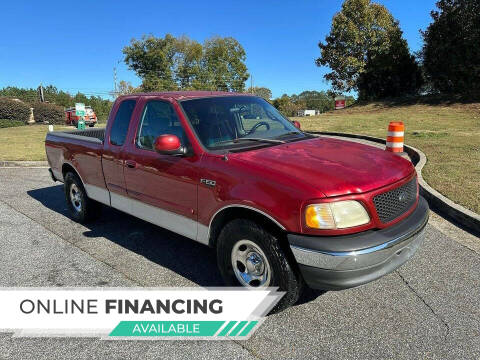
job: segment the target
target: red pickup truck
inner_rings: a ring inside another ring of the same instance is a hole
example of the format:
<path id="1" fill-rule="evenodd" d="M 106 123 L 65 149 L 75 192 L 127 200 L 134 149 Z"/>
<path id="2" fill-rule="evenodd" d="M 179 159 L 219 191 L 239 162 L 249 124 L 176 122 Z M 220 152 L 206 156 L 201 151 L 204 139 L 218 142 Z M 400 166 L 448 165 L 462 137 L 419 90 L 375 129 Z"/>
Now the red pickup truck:
<path id="1" fill-rule="evenodd" d="M 416 251 L 423 240 L 423 231 L 428 219 L 428 204 L 419 194 L 415 169 L 410 162 L 394 154 L 361 144 L 312 135 L 301 131 L 263 99 L 252 95 L 216 92 L 172 92 L 127 95 L 119 97 L 113 105 L 106 129 L 88 129 L 84 131 L 50 132 L 46 138 L 46 151 L 53 180 L 64 182 L 66 200 L 73 218 L 82 223 L 97 216 L 99 203 L 112 207 L 212 247 L 216 249 L 219 270 L 227 285 L 254 287 L 275 286 L 286 293 L 277 308 L 284 308 L 296 302 L 305 284 L 315 289 L 343 289 L 367 283 L 393 271 L 407 261 Z"/>

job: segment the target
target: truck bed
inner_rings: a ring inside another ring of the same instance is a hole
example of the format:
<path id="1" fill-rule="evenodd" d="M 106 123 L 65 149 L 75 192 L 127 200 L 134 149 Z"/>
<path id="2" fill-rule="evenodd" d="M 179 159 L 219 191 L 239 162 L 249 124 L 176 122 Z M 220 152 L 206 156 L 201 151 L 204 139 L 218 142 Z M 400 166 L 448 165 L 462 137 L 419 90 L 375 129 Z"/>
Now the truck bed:
<path id="1" fill-rule="evenodd" d="M 47 134 L 47 140 L 51 136 L 66 138 L 71 139 L 83 140 L 91 142 L 97 142 L 103 143 L 105 136 L 105 128 L 93 128 L 91 129 L 79 130 L 57 131 L 51 132 Z"/>
<path id="2" fill-rule="evenodd" d="M 74 168 L 84 183 L 88 193 L 93 187 L 100 189 L 106 189 L 102 166 L 103 143 L 105 136 L 105 128 L 91 129 L 79 130 L 74 129 L 66 131 L 58 131 L 48 132 L 46 138 L 45 142 L 47 158 L 52 171 L 53 175 L 56 180 L 63 181 L 65 166 L 70 166 Z"/>

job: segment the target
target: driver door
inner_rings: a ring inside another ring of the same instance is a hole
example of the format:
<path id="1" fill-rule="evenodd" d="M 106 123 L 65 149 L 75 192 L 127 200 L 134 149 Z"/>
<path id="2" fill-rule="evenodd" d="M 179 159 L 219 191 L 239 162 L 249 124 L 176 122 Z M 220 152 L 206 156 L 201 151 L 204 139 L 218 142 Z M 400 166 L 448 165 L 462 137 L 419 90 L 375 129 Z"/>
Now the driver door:
<path id="1" fill-rule="evenodd" d="M 125 158 L 126 166 L 124 170 L 127 193 L 132 200 L 132 212 L 138 217 L 193 239 L 197 236 L 197 186 L 199 182 L 196 169 L 198 158 L 196 154 L 186 157 L 159 154 L 154 149 L 154 142 L 159 135 L 170 134 L 178 136 L 183 146 L 189 146 L 188 139 L 173 107 L 168 101 L 158 100 L 147 100 L 145 104 L 138 125 L 134 141 L 130 143 L 129 147 L 125 152 Z"/>

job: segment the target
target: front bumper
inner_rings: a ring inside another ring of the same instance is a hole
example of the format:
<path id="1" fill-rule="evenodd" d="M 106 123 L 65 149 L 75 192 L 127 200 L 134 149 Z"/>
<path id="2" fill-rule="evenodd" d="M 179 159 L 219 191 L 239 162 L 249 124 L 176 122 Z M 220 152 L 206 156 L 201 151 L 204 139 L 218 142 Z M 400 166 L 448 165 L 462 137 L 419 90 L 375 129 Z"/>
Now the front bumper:
<path id="1" fill-rule="evenodd" d="M 393 226 L 380 230 L 372 230 L 356 234 L 341 236 L 330 237 L 308 236 L 296 234 L 288 234 L 288 239 L 290 246 L 304 279 L 308 286 L 315 289 L 338 290 L 358 286 L 375 280 L 395 270 L 411 258 L 424 240 L 424 231 L 429 215 L 429 207 L 424 198 L 420 197 L 416 209 L 409 216 Z"/>

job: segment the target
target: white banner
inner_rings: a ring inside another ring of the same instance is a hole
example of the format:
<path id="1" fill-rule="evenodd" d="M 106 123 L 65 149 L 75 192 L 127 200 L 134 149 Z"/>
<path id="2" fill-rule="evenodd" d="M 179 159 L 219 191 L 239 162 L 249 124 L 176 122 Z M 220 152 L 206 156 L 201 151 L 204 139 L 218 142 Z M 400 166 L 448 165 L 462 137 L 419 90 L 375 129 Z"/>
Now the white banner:
<path id="1" fill-rule="evenodd" d="M 132 339 L 187 339 L 185 338 L 219 340 L 233 337 L 248 338 L 261 323 L 264 317 L 275 305 L 284 294 L 273 288 L 251 290 L 239 288 L 60 288 L 1 288 L 0 293 L 0 330 L 14 332 L 15 336 L 98 336 L 109 339 L 127 338 Z"/>

